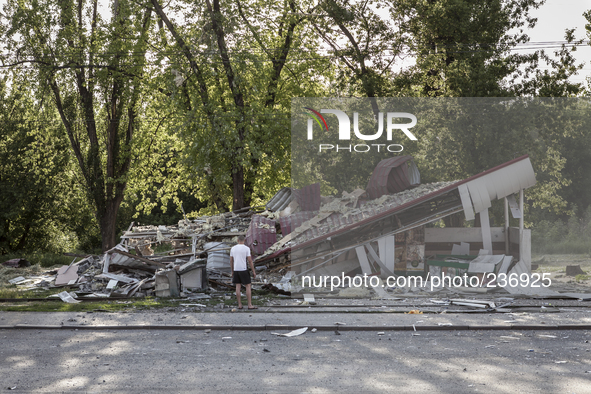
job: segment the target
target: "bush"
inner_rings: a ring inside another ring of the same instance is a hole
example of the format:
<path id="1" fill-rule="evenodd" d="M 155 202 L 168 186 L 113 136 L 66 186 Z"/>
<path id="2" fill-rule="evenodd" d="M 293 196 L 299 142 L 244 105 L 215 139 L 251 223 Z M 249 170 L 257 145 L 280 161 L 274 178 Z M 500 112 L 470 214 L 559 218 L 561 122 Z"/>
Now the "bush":
<path id="1" fill-rule="evenodd" d="M 538 223 L 532 230 L 532 252 L 538 254 L 584 254 L 591 253 L 591 206 L 581 215 L 577 214 L 576 209 L 573 213 L 566 221 L 561 220 L 557 220 L 553 222 L 545 220 Z"/>

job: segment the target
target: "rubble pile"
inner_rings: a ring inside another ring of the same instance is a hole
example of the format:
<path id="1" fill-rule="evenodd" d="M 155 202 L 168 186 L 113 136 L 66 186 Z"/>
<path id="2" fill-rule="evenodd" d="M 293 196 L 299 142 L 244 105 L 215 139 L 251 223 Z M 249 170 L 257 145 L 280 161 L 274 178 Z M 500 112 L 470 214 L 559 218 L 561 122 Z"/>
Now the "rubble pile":
<path id="1" fill-rule="evenodd" d="M 257 275 L 252 287 L 282 294 L 303 290 L 303 276 L 312 273 L 326 277 L 344 274 L 379 276 L 374 279 L 413 276 L 431 280 L 468 277 L 480 288 L 497 284 L 513 294 L 547 296 L 551 293 L 529 287 L 531 276 L 531 233 L 522 227 L 491 227 L 488 212 L 492 200 L 506 198 L 506 213 L 509 205 L 513 215 L 523 221 L 523 216 L 515 201 L 515 194 L 535 184 L 535 174 L 526 155 L 461 181 L 421 184 L 418 170 L 410 155 L 383 159 L 375 168 L 366 188 L 342 192 L 341 196 L 322 196 L 320 182 L 297 189 L 284 187 L 271 198 L 262 211 L 248 208 L 217 215 L 180 220 L 175 226 L 132 226 L 121 236 L 121 243 L 99 256 L 82 256 L 81 260 L 62 267 L 53 275 L 26 281 L 27 286 L 66 286 L 77 289 L 77 296 L 101 297 L 184 296 L 210 289 L 226 291 L 232 288 L 229 250 L 242 235 L 252 254 Z M 480 214 L 481 228 L 426 228 L 426 224 L 463 211 L 467 221 Z M 528 279 L 527 284 L 507 286 L 493 278 L 496 274 Z M 377 296 L 387 296 L 385 286 L 373 286 Z M 12 279 L 11 283 L 24 284 L 25 277 Z M 25 262 L 11 261 L 11 266 L 20 266 Z M 290 252 L 294 252 L 293 266 Z"/>

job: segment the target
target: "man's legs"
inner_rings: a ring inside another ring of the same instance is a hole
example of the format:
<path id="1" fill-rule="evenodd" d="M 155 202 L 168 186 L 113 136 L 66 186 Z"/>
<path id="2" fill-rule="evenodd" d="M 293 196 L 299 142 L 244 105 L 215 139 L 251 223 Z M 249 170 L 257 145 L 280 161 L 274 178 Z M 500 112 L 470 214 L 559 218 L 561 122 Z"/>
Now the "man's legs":
<path id="1" fill-rule="evenodd" d="M 246 284 L 245 286 L 246 290 L 246 294 L 247 298 L 248 306 L 249 309 L 253 309 L 253 306 L 251 300 L 251 284 Z"/>
<path id="2" fill-rule="evenodd" d="M 241 297 L 241 285 L 240 283 L 236 283 L 236 294 L 238 307 L 239 309 L 242 308 Z M 250 292 L 249 285 L 245 285 L 247 286 L 247 294 L 249 298 L 250 296 Z M 249 300 L 249 304 L 250 306 L 250 302 Z"/>

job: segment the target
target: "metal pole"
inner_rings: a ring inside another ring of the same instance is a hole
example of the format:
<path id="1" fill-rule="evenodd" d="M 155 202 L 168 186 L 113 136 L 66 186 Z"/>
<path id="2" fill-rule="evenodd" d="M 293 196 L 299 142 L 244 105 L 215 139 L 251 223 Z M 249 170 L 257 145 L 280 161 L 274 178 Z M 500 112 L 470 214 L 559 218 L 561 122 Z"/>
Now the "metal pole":
<path id="1" fill-rule="evenodd" d="M 509 210 L 508 200 L 505 196 L 504 201 L 504 207 L 505 227 L 504 235 L 505 239 L 505 254 L 508 255 L 510 251 L 509 244 Z"/>
<path id="2" fill-rule="evenodd" d="M 520 190 L 519 201 L 519 207 L 521 214 L 519 225 L 520 233 L 520 237 L 522 233 L 524 228 L 524 190 L 522 189 Z"/>
<path id="3" fill-rule="evenodd" d="M 520 188 L 519 201 L 519 207 L 521 214 L 521 216 L 519 220 L 519 260 L 521 261 L 523 257 L 523 241 L 524 219 L 524 190 Z"/>

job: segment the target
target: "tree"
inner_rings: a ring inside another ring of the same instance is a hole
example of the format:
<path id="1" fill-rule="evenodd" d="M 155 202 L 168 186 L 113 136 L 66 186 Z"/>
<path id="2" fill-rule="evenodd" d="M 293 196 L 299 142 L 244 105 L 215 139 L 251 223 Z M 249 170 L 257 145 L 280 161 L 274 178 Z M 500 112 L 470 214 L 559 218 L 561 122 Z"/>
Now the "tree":
<path id="1" fill-rule="evenodd" d="M 275 2 L 207 1 L 204 6 L 179 2 L 169 7 L 187 7 L 187 13 L 195 16 L 190 24 L 180 25 L 173 22 L 157 0 L 152 0 L 153 7 L 168 31 L 173 49 L 170 61 L 181 66 L 165 70 L 179 82 L 172 86 L 167 98 L 185 114 L 180 125 L 170 125 L 182 131 L 187 142 L 190 169 L 196 174 L 203 189 L 208 191 L 218 210 L 225 210 L 229 199 L 234 210 L 258 203 L 280 184 L 289 182 L 289 112 L 291 96 L 305 91 L 306 83 L 302 65 L 292 62 L 292 57 L 305 57 L 305 53 L 292 53 L 293 48 L 307 44 L 301 30 L 302 17 L 297 15 L 295 1 Z M 163 49 L 169 46 L 167 35 L 163 35 Z"/>
<path id="2" fill-rule="evenodd" d="M 23 1 L 8 0 L 4 8 L 9 24 L 5 34 L 6 46 L 13 57 L 10 61 L 14 67 L 20 64 L 31 64 L 34 76 L 40 85 L 48 86 L 82 176 L 86 193 L 94 205 L 96 218 L 100 228 L 103 249 L 109 249 L 115 245 L 117 212 L 124 197 L 131 161 L 130 147 L 135 134 L 140 126 L 138 116 L 146 59 L 147 41 L 151 19 L 151 8 L 142 7 L 132 2 L 113 1 L 110 21 L 104 20 L 98 12 L 98 0 L 59 0 Z"/>
<path id="3" fill-rule="evenodd" d="M 390 88 L 391 68 L 400 54 L 401 44 L 397 40 L 395 28 L 391 22 L 382 18 L 377 12 L 383 6 L 382 2 L 369 0 L 354 2 L 335 0 L 325 0 L 320 3 L 318 8 L 326 13 L 319 18 L 311 18 L 310 22 L 323 40 L 332 50 L 332 55 L 338 59 L 342 65 L 339 70 L 340 80 L 339 87 L 345 94 L 354 95 L 360 94 L 366 97 L 385 97 L 391 94 Z M 376 100 L 371 101 L 374 116 L 378 116 L 379 109 Z"/>
<path id="4" fill-rule="evenodd" d="M 71 170 L 73 164 L 69 156 L 62 153 L 68 149 L 68 138 L 60 131 L 60 121 L 54 108 L 45 101 L 34 101 L 34 85 L 23 76 L 10 72 L 5 72 L 0 80 L 0 254 L 22 251 L 34 251 L 38 250 L 58 252 L 83 246 L 92 248 L 92 227 L 79 229 L 89 222 L 90 211 L 81 196 Z"/>

